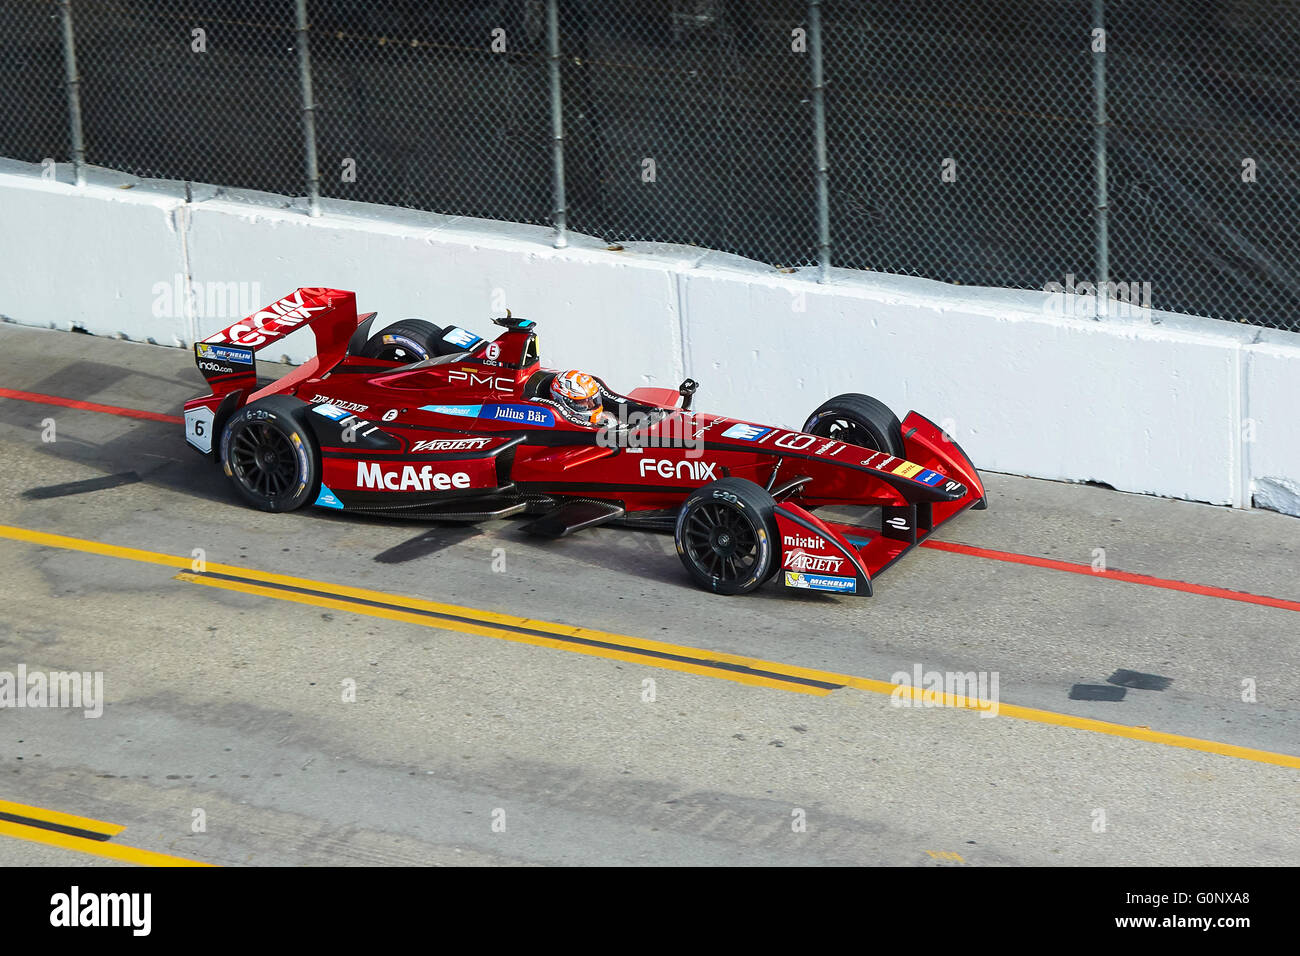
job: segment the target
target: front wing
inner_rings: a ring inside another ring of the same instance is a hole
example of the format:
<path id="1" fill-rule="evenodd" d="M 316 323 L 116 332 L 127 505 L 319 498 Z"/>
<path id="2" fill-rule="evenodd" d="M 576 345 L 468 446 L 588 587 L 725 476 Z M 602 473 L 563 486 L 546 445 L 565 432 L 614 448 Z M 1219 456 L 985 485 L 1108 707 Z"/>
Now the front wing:
<path id="1" fill-rule="evenodd" d="M 942 525 L 966 510 L 987 508 L 986 494 L 981 478 L 964 451 L 932 422 L 912 411 L 903 422 L 904 443 L 908 460 L 947 475 L 951 481 L 965 484 L 966 494 L 956 501 L 912 502 L 902 506 L 881 506 L 879 527 L 861 527 L 823 518 L 789 501 L 778 503 L 775 510 L 780 539 L 780 582 L 788 587 L 844 594 L 872 595 L 872 580 Z"/>

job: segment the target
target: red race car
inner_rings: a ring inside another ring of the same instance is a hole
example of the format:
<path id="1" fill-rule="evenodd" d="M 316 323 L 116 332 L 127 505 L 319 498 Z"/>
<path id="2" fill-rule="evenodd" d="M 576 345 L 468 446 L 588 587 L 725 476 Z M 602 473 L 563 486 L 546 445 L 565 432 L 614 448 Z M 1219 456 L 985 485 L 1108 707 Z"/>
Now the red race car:
<path id="1" fill-rule="evenodd" d="M 968 508 L 986 508 L 983 482 L 968 458 L 935 424 L 913 411 L 901 423 L 887 407 L 866 395 L 841 395 L 824 403 L 795 431 L 690 410 L 696 383 L 688 379 L 678 389 L 638 388 L 622 396 L 591 375 L 542 368 L 534 322 L 508 316 L 493 321 L 504 330 L 491 342 L 454 325 L 443 329 L 422 320 L 402 320 L 371 336 L 375 313 L 358 316 L 353 292 L 306 287 L 195 345 L 196 362 L 213 391 L 185 403 L 186 441 L 218 461 L 246 501 L 265 511 L 288 511 L 308 505 L 363 514 L 466 521 L 531 515 L 525 531 L 553 538 L 607 523 L 674 532 L 680 558 L 697 585 L 720 594 L 746 594 L 779 573 L 787 587 L 870 596 L 873 578 L 940 525 Z M 318 354 L 277 381 L 259 387 L 253 355 L 304 325 L 315 332 Z M 826 506 L 876 506 L 880 517 L 861 527 L 817 515 Z"/>

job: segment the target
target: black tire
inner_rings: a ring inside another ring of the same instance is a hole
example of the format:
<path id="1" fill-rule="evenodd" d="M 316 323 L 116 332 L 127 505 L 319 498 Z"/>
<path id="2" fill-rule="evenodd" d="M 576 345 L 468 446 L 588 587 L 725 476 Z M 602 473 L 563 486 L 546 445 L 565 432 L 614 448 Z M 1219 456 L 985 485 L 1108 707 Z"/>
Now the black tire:
<path id="1" fill-rule="evenodd" d="M 444 333 L 443 329 L 427 321 L 419 319 L 405 319 L 389 326 L 371 336 L 361 350 L 360 355 L 367 358 L 414 363 L 438 354 L 438 345 Z"/>
<path id="2" fill-rule="evenodd" d="M 779 560 L 779 537 L 775 516 L 775 501 L 762 487 L 746 479 L 728 477 L 710 483 L 692 492 L 680 509 L 676 525 L 675 536 L 678 554 L 691 577 L 700 588 L 724 595 L 744 594 L 754 590 L 770 577 Z"/>
<path id="3" fill-rule="evenodd" d="M 804 424 L 802 431 L 885 453 L 901 458 L 906 456 L 899 419 L 888 407 L 878 400 L 866 395 L 850 393 L 832 398 L 817 408 Z"/>
<path id="4" fill-rule="evenodd" d="M 320 477 L 319 453 L 306 420 L 307 406 L 292 397 L 279 395 L 267 397 L 242 408 L 231 415 L 222 433 L 220 456 L 223 469 L 243 498 L 257 509 L 270 512 L 292 511 L 314 500 L 319 491 Z"/>

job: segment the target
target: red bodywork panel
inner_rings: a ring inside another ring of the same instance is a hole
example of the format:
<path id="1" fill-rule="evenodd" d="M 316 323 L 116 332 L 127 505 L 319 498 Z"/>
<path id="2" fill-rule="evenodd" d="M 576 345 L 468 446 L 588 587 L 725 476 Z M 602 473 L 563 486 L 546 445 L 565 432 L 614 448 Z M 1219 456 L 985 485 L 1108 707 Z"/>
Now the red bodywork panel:
<path id="1" fill-rule="evenodd" d="M 912 411 L 902 423 L 906 459 L 824 437 L 680 408 L 677 389 L 642 387 L 622 396 L 601 384 L 606 409 L 620 424 L 612 430 L 570 420 L 550 398 L 531 321 L 498 319 L 506 327 L 495 340 L 477 339 L 467 350 L 407 365 L 348 354 L 367 334 L 372 316 L 358 317 L 353 292 L 305 287 L 197 344 L 195 358 L 213 391 L 186 403 L 186 438 L 209 455 L 224 420 L 241 405 L 268 395 L 292 395 L 303 401 L 321 457 L 319 507 L 425 516 L 461 498 L 487 513 L 503 503 L 583 499 L 610 503 L 628 518 L 671 516 L 693 490 L 722 477 L 747 478 L 778 496 L 776 519 L 782 543 L 779 574 L 790 587 L 807 587 L 808 577 L 838 579 L 822 589 L 869 595 L 872 578 L 932 530 L 967 508 L 983 506 L 984 486 L 967 457 L 932 422 Z M 316 357 L 258 390 L 253 355 L 302 327 L 312 328 L 318 345 Z M 815 508 L 855 505 L 881 508 L 879 527 L 858 527 L 817 517 Z"/>

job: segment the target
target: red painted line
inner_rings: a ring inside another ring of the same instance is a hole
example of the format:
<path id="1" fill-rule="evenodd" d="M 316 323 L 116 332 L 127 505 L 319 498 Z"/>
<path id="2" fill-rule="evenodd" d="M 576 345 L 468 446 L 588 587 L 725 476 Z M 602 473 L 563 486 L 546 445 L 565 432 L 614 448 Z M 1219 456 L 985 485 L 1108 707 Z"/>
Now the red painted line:
<path id="1" fill-rule="evenodd" d="M 1102 578 L 1271 607 L 1300 612 L 1300 601 L 1291 600 L 1117 570 L 1094 570 L 1091 565 L 1067 562 L 949 542 L 926 539 L 921 545 L 942 551 Z"/>
<path id="2" fill-rule="evenodd" d="M 921 542 L 922 546 L 942 551 L 1108 579 L 1300 612 L 1300 601 L 1296 601 L 1116 570 L 1098 571 L 1087 565 L 931 539 Z M 142 410 L 82 401 L 0 387 L 0 397 L 103 413 L 138 419 L 178 424 L 184 423 L 182 417 Z"/>
<path id="3" fill-rule="evenodd" d="M 16 390 L 0 387 L 0 398 L 6 398 L 108 414 L 137 419 L 179 424 L 185 420 L 181 417 L 148 411 L 76 400 L 55 396 Z"/>

